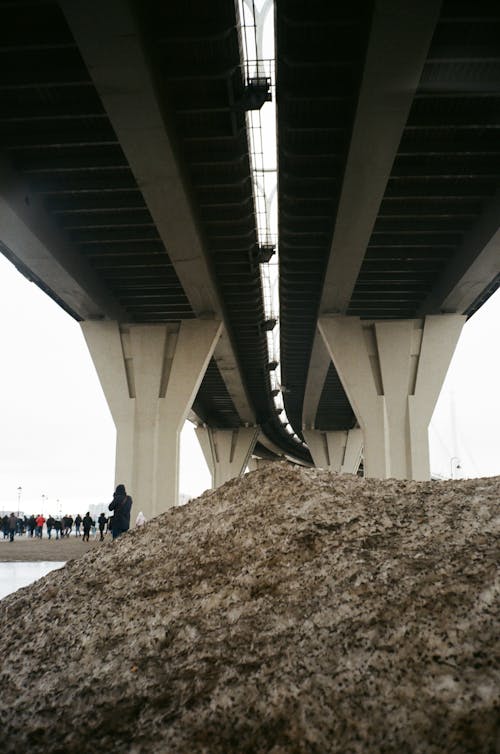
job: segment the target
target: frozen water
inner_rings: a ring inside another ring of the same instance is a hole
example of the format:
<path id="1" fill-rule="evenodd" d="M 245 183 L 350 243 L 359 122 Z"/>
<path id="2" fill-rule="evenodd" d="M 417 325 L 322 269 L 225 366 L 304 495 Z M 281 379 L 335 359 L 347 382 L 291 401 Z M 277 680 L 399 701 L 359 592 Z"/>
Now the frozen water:
<path id="1" fill-rule="evenodd" d="M 52 571 L 65 565 L 65 561 L 59 562 L 38 561 L 40 562 L 8 562 L 0 563 L 0 599 L 1 599 L 21 588 L 27 586 Z"/>

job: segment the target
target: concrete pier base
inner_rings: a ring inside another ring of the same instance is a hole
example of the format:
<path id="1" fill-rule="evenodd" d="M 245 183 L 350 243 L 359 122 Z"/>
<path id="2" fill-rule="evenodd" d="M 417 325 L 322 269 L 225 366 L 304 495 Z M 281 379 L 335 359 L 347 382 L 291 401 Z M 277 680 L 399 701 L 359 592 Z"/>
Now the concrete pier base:
<path id="1" fill-rule="evenodd" d="M 393 477 L 403 479 L 426 480 L 430 478 L 428 427 L 438 397 L 466 317 L 462 315 L 451 314 L 428 316 L 420 319 L 370 322 L 354 317 L 319 318 L 318 327 L 352 406 L 363 434 L 365 476 L 381 478 Z"/>
<path id="2" fill-rule="evenodd" d="M 245 471 L 258 438 L 260 431 L 258 427 L 230 429 L 216 429 L 201 426 L 195 430 L 206 461 L 212 476 L 212 484 L 215 489 L 230 479 L 243 475 Z"/>
<path id="3" fill-rule="evenodd" d="M 190 320 L 180 324 L 122 325 L 112 321 L 99 322 L 91 321 L 82 323 L 82 329 L 95 366 L 117 430 L 115 478 L 117 483 L 124 483 L 134 499 L 134 510 L 141 510 L 148 519 L 178 504 L 179 451 L 179 436 L 222 330 L 221 322 L 214 320 Z"/>
<path id="4" fill-rule="evenodd" d="M 346 431 L 335 431 L 303 430 L 303 434 L 312 456 L 315 466 L 335 472 L 357 474 L 362 456 L 363 438 L 361 429 L 353 429 Z"/>

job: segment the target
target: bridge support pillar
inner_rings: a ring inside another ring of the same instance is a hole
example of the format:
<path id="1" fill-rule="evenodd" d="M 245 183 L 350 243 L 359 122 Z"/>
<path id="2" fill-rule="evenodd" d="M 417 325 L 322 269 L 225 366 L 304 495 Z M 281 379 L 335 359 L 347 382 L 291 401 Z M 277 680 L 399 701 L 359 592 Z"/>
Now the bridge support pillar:
<path id="1" fill-rule="evenodd" d="M 231 429 L 215 429 L 208 427 L 200 426 L 195 430 L 212 477 L 212 488 L 217 488 L 230 479 L 240 476 L 244 473 L 250 459 L 260 431 L 258 427 Z"/>
<path id="2" fill-rule="evenodd" d="M 365 477 L 425 480 L 430 478 L 428 426 L 448 368 L 466 317 L 455 313 L 410 320 L 378 321 L 372 322 L 353 317 L 320 318 L 319 329 L 363 432 Z"/>
<path id="3" fill-rule="evenodd" d="M 89 321 L 82 323 L 82 329 L 95 366 L 117 430 L 115 477 L 116 483 L 124 483 L 133 498 L 136 512 L 142 509 L 147 519 L 155 516 L 178 503 L 179 436 L 221 333 L 222 323 L 214 320 L 190 320 L 177 325 L 170 324 L 122 325 L 112 321 Z"/>
<path id="4" fill-rule="evenodd" d="M 312 456 L 315 466 L 320 468 L 324 468 L 335 472 L 357 474 L 361 460 L 363 443 L 362 429 L 352 429 L 348 431 L 335 431 L 303 430 L 303 434 Z"/>

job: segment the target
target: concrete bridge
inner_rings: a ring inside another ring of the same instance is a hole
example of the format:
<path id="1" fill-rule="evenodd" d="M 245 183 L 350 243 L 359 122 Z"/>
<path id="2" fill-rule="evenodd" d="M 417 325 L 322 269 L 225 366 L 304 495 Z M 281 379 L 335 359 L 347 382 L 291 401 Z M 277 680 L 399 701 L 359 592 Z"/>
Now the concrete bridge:
<path id="1" fill-rule="evenodd" d="M 187 417 L 197 418 L 199 438 L 217 484 L 243 471 L 251 455 L 271 459 L 282 456 L 355 474 L 362 458 L 366 476 L 424 479 L 429 477 L 427 428 L 462 325 L 500 285 L 500 6 L 488 0 L 378 0 L 343 3 L 276 0 L 275 14 L 278 175 L 281 373 L 284 406 L 293 434 L 277 408 L 270 374 L 276 366 L 269 352 L 261 269 L 275 250 L 258 238 L 247 114 L 268 100 L 267 81 L 247 77 L 237 5 L 231 0 L 192 0 L 183 3 L 20 0 L 0 3 L 0 251 L 81 324 L 117 428 L 116 477 L 127 485 L 150 516 L 177 502 L 179 432 Z"/>

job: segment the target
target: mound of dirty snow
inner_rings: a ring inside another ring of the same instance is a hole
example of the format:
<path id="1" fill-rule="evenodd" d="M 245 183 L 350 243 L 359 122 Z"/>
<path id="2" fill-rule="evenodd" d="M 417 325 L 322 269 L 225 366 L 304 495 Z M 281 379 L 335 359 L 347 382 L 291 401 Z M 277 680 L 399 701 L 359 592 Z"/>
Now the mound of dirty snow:
<path id="1" fill-rule="evenodd" d="M 442 754 L 494 754 L 500 751 L 499 722 L 500 679 L 498 545 L 500 479 L 422 483 L 369 480 L 274 464 L 204 495 L 184 508 L 174 509 L 114 543 L 110 542 L 0 602 L 0 627 L 3 643 L 0 683 L 0 749 L 6 753 L 128 752 L 155 754 L 237 753 Z"/>

